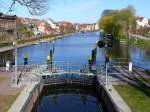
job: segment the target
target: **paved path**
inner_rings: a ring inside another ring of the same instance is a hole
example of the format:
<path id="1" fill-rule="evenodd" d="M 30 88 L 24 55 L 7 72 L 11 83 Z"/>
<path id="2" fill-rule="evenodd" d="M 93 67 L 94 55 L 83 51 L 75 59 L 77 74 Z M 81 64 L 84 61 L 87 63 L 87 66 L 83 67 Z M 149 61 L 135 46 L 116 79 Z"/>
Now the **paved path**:
<path id="1" fill-rule="evenodd" d="M 132 37 L 142 39 L 146 40 L 150 40 L 150 38 L 148 37 L 142 36 L 142 35 L 130 34 Z"/>
<path id="2" fill-rule="evenodd" d="M 22 44 L 18 45 L 18 49 L 19 48 L 27 46 L 35 44 L 40 41 L 37 41 L 39 40 L 35 41 L 29 42 Z M 0 47 L 0 53 L 3 52 L 11 50 L 15 49 L 14 48 L 13 46 L 8 46 L 4 47 Z M 69 33 L 71 34 L 60 35 L 55 38 L 57 39 L 65 37 L 63 36 L 68 36 L 73 34 L 74 33 Z M 51 40 L 54 38 L 49 38 Z M 45 40 L 46 40 L 46 39 L 45 38 Z"/>
<path id="3" fill-rule="evenodd" d="M 18 94 L 23 90 L 24 86 L 18 87 L 17 88 L 13 87 L 12 88 L 11 82 L 11 78 L 13 74 L 13 72 L 9 72 L 5 71 L 5 69 L 4 68 L 0 68 L 0 74 L 3 78 L 4 76 L 4 80 L 0 81 L 0 95 L 17 95 Z"/>
<path id="4" fill-rule="evenodd" d="M 29 85 L 25 87 L 21 93 L 17 98 L 13 104 L 11 106 L 8 111 L 9 112 L 22 112 L 22 108 L 23 110 L 25 105 L 26 107 L 28 104 L 29 103 L 31 107 L 30 107 L 31 109 L 33 104 L 30 104 L 33 102 L 29 100 L 32 99 L 31 95 L 32 97 L 32 93 L 36 85 L 36 83 L 33 83 Z M 24 108 L 27 110 L 28 110 L 28 108 Z"/>
<path id="5" fill-rule="evenodd" d="M 0 47 L 0 53 L 3 52 L 11 50 L 15 49 L 14 48 L 13 46 L 9 46 L 5 47 Z M 18 49 L 19 48 L 27 46 L 32 45 L 38 42 L 36 41 L 32 42 L 30 42 L 23 44 L 18 45 Z"/>

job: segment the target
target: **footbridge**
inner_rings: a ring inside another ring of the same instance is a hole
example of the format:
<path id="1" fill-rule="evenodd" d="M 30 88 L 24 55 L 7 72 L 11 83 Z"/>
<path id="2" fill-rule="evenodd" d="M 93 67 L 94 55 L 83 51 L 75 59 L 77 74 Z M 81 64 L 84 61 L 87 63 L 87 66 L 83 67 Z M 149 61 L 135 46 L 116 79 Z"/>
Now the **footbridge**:
<path id="1" fill-rule="evenodd" d="M 148 65 L 142 69 L 143 61 L 142 64 L 138 63 L 133 63 L 132 69 L 134 70 L 131 72 L 129 72 L 129 68 L 128 63 L 125 59 L 121 59 L 118 61 L 119 60 L 112 61 L 107 64 L 107 68 L 104 64 L 105 63 L 98 63 L 93 65 L 83 64 L 74 64 L 76 65 L 66 62 L 53 62 L 52 65 L 49 65 L 45 63 L 41 64 L 23 65 L 18 65 L 17 82 L 17 84 L 24 84 L 31 83 L 35 81 L 40 81 L 42 80 L 45 85 L 61 84 L 65 83 L 76 84 L 82 84 L 91 85 L 95 83 L 96 82 L 94 82 L 96 78 L 103 84 L 109 83 L 110 84 L 115 84 L 129 81 L 129 78 L 127 77 L 132 77 L 136 76 L 137 77 L 143 76 L 141 77 L 149 77 L 144 73 L 145 69 L 149 69 L 150 71 L 150 63 L 146 62 L 147 63 L 143 65 Z M 12 82 L 14 79 L 14 75 L 12 78 Z M 142 66 L 137 66 L 137 65 L 141 65 Z"/>
<path id="2" fill-rule="evenodd" d="M 17 68 L 18 72 L 17 73 L 17 84 L 25 84 L 40 81 L 42 81 L 44 85 L 53 85 L 69 83 L 70 84 L 76 84 L 91 85 L 95 84 L 96 81 L 93 81 L 97 78 L 96 77 L 89 69 L 89 66 L 85 64 L 79 65 L 74 65 L 70 63 L 54 62 L 53 63 L 52 65 L 45 64 L 47 63 L 41 64 L 23 65 L 18 65 Z M 14 76 L 13 75 L 12 80 L 14 80 Z"/>

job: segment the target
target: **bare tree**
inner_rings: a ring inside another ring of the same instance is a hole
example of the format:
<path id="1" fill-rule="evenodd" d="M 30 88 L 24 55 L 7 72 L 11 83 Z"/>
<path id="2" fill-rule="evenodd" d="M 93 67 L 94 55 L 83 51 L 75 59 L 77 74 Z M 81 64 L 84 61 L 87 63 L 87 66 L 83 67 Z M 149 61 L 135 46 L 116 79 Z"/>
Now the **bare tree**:
<path id="1" fill-rule="evenodd" d="M 12 4 L 10 6 L 9 11 L 8 9 L 9 12 L 12 11 L 14 5 L 18 4 L 17 3 L 21 5 L 26 7 L 28 10 L 30 14 L 35 15 L 41 15 L 45 14 L 48 9 L 48 0 L 12 0 Z"/>

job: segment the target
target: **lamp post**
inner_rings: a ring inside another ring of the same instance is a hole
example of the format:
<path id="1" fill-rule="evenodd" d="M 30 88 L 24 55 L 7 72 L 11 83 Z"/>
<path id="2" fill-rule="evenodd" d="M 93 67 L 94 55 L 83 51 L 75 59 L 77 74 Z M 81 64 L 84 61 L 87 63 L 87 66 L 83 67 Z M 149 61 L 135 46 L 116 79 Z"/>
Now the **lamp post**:
<path id="1" fill-rule="evenodd" d="M 127 45 L 126 49 L 127 61 L 128 63 L 129 61 L 129 44 L 130 34 L 130 30 L 131 26 L 130 24 L 127 32 L 127 43 L 126 47 Z"/>
<path id="2" fill-rule="evenodd" d="M 136 26 L 136 44 L 138 39 L 137 34 L 137 24 Z"/>
<path id="3" fill-rule="evenodd" d="M 17 33 L 16 29 L 17 31 L 16 27 L 17 23 L 16 25 L 16 19 L 15 17 L 14 26 L 14 30 L 13 34 L 14 32 L 13 44 L 14 50 L 15 54 L 14 52 L 15 56 L 15 72 L 14 77 L 15 81 L 15 85 L 17 85 L 17 78 L 18 80 L 17 71 L 17 40 L 16 42 L 17 38 Z"/>

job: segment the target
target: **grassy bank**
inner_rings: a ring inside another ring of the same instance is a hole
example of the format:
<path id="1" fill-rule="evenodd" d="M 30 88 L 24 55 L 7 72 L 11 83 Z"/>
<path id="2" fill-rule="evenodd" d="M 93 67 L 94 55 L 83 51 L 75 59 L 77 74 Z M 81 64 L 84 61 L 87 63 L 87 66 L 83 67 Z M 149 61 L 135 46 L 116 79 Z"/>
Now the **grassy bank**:
<path id="1" fill-rule="evenodd" d="M 34 42 L 38 41 L 38 38 L 36 37 L 32 37 L 32 38 L 18 39 L 17 42 L 19 44 L 24 44 L 30 42 Z M 58 36 L 63 36 L 68 35 L 70 34 L 63 34 L 61 35 L 52 35 L 54 36 L 45 35 L 39 39 L 57 39 Z M 12 45 L 13 42 L 11 41 L 7 41 L 9 42 L 3 42 L 5 43 L 1 42 L 0 44 L 0 48 L 1 47 L 13 46 Z"/>
<path id="2" fill-rule="evenodd" d="M 7 112 L 10 107 L 17 97 L 19 95 L 0 95 L 0 112 Z"/>
<path id="3" fill-rule="evenodd" d="M 134 45 L 138 47 L 143 48 L 149 50 L 150 50 L 150 40 L 138 39 L 137 41 L 133 38 L 132 37 L 129 41 L 129 42 L 130 45 Z"/>
<path id="4" fill-rule="evenodd" d="M 0 81 L 4 80 L 5 78 L 4 77 L 0 75 Z"/>
<path id="5" fill-rule="evenodd" d="M 150 96 L 145 94 L 144 92 L 137 88 L 133 86 L 129 85 L 118 85 L 114 86 L 115 88 L 127 103 L 129 105 L 133 111 L 134 112 L 150 112 Z M 150 91 L 150 89 L 148 88 L 143 88 L 141 89 L 146 89 L 146 91 Z M 150 84 L 150 79 L 146 79 L 149 84 Z"/>
<path id="6" fill-rule="evenodd" d="M 145 73 L 149 75 L 150 75 L 150 70 L 145 70 Z"/>

